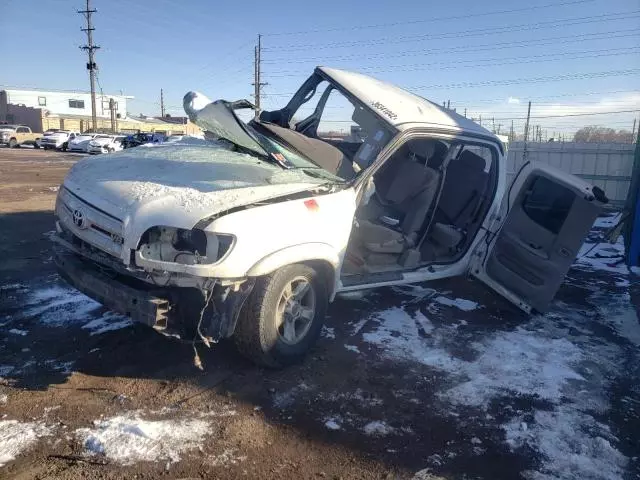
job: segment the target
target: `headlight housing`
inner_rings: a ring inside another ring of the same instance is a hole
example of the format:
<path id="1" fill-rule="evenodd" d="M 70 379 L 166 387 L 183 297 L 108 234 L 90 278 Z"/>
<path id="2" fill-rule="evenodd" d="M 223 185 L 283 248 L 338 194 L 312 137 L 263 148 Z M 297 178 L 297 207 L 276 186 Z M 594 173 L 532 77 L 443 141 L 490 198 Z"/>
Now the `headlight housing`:
<path id="1" fill-rule="evenodd" d="M 230 251 L 235 239 L 232 235 L 210 232 L 198 229 L 189 230 L 165 226 L 156 226 L 147 230 L 141 238 L 138 250 L 145 259 L 184 264 L 188 265 L 211 264 L 218 262 Z"/>

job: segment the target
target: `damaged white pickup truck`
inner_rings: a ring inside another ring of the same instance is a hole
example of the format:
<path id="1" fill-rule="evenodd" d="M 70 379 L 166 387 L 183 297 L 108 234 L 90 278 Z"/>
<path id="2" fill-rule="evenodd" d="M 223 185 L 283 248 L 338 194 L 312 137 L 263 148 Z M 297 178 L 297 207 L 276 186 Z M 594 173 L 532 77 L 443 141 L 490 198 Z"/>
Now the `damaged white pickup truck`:
<path id="1" fill-rule="evenodd" d="M 240 350 L 260 364 L 277 367 L 300 360 L 318 338 L 328 303 L 340 292 L 420 282 L 469 273 L 527 312 L 546 310 L 606 199 L 603 191 L 577 178 L 542 165 L 526 163 L 506 187 L 507 161 L 502 142 L 493 134 L 464 117 L 399 88 L 359 74 L 319 66 L 282 110 L 261 112 L 260 117 L 245 124 L 236 114 L 237 109 L 253 107 L 247 101 L 210 103 L 195 92 L 185 95 L 185 111 L 216 141 L 194 140 L 127 150 L 78 162 L 68 174 L 56 200 L 56 262 L 63 277 L 78 289 L 112 309 L 167 334 L 211 343 L 233 336 Z M 335 109 L 324 108 L 339 98 L 351 124 L 349 135 L 329 133 Z"/>

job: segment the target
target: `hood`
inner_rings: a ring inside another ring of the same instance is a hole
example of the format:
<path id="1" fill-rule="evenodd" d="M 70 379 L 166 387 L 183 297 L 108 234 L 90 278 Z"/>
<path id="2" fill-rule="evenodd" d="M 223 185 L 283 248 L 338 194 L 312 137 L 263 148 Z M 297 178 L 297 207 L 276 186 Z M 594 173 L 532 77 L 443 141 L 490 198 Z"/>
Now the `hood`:
<path id="1" fill-rule="evenodd" d="M 234 110 L 243 109 L 256 109 L 248 100 L 239 100 L 232 103 L 221 99 L 211 103 L 208 98 L 199 92 L 188 92 L 183 99 L 183 106 L 190 120 L 204 130 L 213 133 L 216 137 L 227 140 L 248 150 L 267 157 L 268 153 L 261 144 L 252 130 L 237 117 Z"/>
<path id="2" fill-rule="evenodd" d="M 83 160 L 74 165 L 65 179 L 64 187 L 87 202 L 122 220 L 125 225 L 125 236 L 130 229 L 135 229 L 134 238 L 153 225 L 168 225 L 181 228 L 191 228 L 201 219 L 227 209 L 286 194 L 306 190 L 318 185 L 321 181 L 296 170 L 285 170 L 249 155 L 231 151 L 216 143 L 191 138 L 190 141 L 139 147 Z"/>

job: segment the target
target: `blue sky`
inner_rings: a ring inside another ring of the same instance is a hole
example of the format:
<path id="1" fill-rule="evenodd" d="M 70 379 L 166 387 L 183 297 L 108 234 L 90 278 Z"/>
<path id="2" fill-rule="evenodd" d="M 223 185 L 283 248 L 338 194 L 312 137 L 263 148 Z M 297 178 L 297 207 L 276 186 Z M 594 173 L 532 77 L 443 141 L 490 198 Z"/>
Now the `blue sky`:
<path id="1" fill-rule="evenodd" d="M 100 83 L 105 93 L 123 92 L 136 97 L 129 107 L 131 113 L 159 114 L 159 88 L 164 88 L 168 113 L 181 114 L 181 98 L 189 90 L 199 90 L 211 98 L 252 98 L 253 48 L 258 33 L 263 33 L 263 55 L 264 107 L 284 105 L 288 92 L 293 92 L 317 64 L 361 71 L 408 88 L 438 103 L 447 100 L 460 111 L 467 107 L 469 116 L 504 118 L 503 130 L 513 117 L 526 116 L 526 100 L 533 99 L 532 115 L 540 116 L 640 109 L 640 2 L 636 0 L 535 0 L 528 2 L 489 1 L 428 2 L 419 0 L 387 2 L 328 0 L 319 3 L 246 1 L 227 2 L 152 0 L 93 0 L 96 43 L 103 47 L 97 54 Z M 84 8 L 82 0 L 4 0 L 0 28 L 0 46 L 16 54 L 4 56 L 0 73 L 0 85 L 61 89 L 89 90 L 84 53 L 77 47 L 84 44 L 83 18 L 74 11 Z M 584 124 L 603 124 L 630 129 L 635 113 L 611 115 L 540 119 L 538 123 L 551 130 L 568 131 Z M 576 80 L 575 76 L 583 73 L 604 75 Z M 568 76 L 572 79 L 550 82 L 547 77 Z"/>

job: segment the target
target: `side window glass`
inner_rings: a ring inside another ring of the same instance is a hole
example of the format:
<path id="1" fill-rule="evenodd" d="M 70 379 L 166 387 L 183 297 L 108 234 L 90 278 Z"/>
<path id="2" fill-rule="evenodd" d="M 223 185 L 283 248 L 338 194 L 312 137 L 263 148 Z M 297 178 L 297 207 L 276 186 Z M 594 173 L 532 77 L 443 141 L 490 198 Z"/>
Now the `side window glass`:
<path id="1" fill-rule="evenodd" d="M 572 207 L 575 195 L 570 189 L 558 184 L 547 178 L 542 176 L 537 176 L 532 183 L 523 200 L 522 208 L 529 218 L 554 234 L 559 233 Z"/>
<path id="2" fill-rule="evenodd" d="M 334 89 L 330 93 L 322 113 L 318 127 L 317 134 L 319 138 L 326 139 L 347 139 L 350 141 L 360 143 L 364 141 L 366 135 L 362 129 L 353 119 L 355 107 L 343 94 Z"/>
<path id="3" fill-rule="evenodd" d="M 26 133 L 27 129 L 23 127 L 19 127 L 18 129 L 17 127 L 17 133 Z"/>

